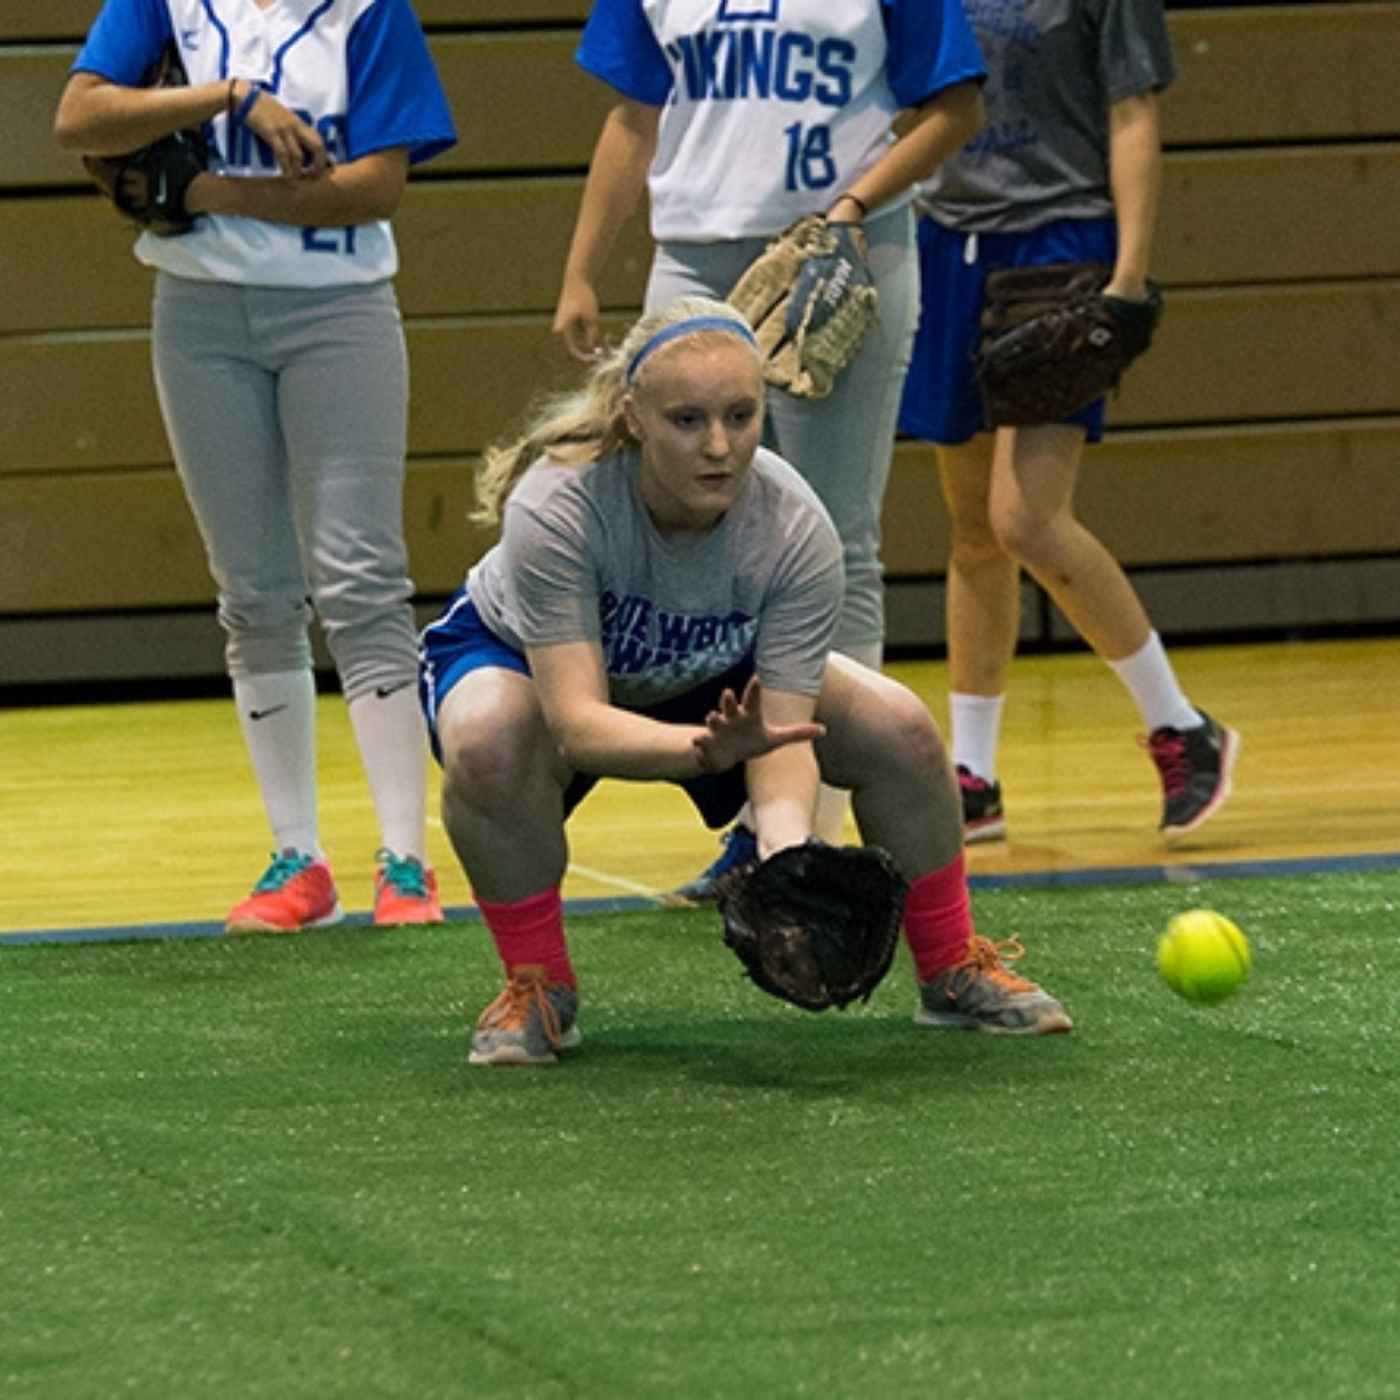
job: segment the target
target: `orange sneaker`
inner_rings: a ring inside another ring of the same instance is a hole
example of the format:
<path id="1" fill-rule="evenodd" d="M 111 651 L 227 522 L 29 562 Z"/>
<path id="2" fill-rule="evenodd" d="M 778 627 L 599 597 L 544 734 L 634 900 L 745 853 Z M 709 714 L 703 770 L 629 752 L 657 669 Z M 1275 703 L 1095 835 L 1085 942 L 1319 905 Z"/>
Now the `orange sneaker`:
<path id="1" fill-rule="evenodd" d="M 1001 1034 L 1033 1036 L 1070 1032 L 1073 1024 L 1058 1001 L 1036 985 L 1008 969 L 1006 961 L 1016 961 L 1024 951 L 1015 939 L 999 944 L 974 935 L 963 960 L 920 986 L 920 1007 L 914 1018 L 916 1024 L 947 1029 L 962 1029 Z"/>
<path id="2" fill-rule="evenodd" d="M 475 1065 L 520 1066 L 539 1066 L 556 1063 L 556 1051 L 577 1047 L 582 1038 L 576 1024 L 578 1001 L 576 992 L 564 983 L 550 982 L 543 966 L 529 965 L 514 968 L 504 991 L 482 1013 L 472 1041 L 468 1062 Z"/>
<path id="3" fill-rule="evenodd" d="M 376 853 L 379 868 L 375 876 L 374 923 L 379 926 L 417 925 L 441 923 L 445 920 L 438 898 L 436 875 L 415 857 L 399 857 L 386 848 Z"/>
<path id="4" fill-rule="evenodd" d="M 288 849 L 276 855 L 249 897 L 233 908 L 226 921 L 226 933 L 240 933 L 290 931 L 333 924 L 341 920 L 342 912 L 330 868 L 326 860 Z"/>

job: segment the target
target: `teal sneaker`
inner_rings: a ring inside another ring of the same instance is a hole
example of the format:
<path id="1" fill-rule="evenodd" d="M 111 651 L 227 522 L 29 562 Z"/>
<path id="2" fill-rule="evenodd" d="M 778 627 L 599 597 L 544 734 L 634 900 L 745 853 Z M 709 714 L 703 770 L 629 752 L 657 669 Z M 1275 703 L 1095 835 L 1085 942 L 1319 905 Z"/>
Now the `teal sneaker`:
<path id="1" fill-rule="evenodd" d="M 290 849 L 276 855 L 249 897 L 234 907 L 227 918 L 225 928 L 227 933 L 280 932 L 334 924 L 342 918 L 342 912 L 329 864 L 323 859 Z"/>
<path id="2" fill-rule="evenodd" d="M 415 857 L 400 857 L 385 847 L 376 853 L 377 868 L 374 881 L 374 922 L 378 927 L 435 924 L 444 922 L 435 873 Z"/>

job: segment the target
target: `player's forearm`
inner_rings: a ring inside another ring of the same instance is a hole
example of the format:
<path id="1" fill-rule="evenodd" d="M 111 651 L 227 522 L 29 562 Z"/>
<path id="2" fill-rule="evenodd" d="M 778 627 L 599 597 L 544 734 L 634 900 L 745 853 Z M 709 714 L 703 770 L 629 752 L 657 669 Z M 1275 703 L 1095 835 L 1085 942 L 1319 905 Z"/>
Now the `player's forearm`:
<path id="1" fill-rule="evenodd" d="M 870 212 L 927 178 L 980 130 L 986 119 L 979 84 L 971 81 L 954 85 L 920 107 L 905 120 L 903 134 L 870 169 L 863 173 L 847 190 Z"/>
<path id="2" fill-rule="evenodd" d="M 1116 295 L 1135 297 L 1144 295 L 1151 262 L 1151 247 L 1155 230 L 1161 183 L 1161 156 L 1157 98 L 1154 93 L 1146 93 L 1115 104 L 1110 110 L 1109 169 L 1118 240 L 1118 254 L 1110 289 Z"/>
<path id="3" fill-rule="evenodd" d="M 700 727 L 666 723 L 610 705 L 599 705 L 551 719 L 551 728 L 561 756 L 572 770 L 596 776 L 635 781 L 679 781 L 699 777 L 705 770 L 697 756 L 693 741 L 704 731 Z"/>
<path id="4" fill-rule="evenodd" d="M 565 280 L 577 279 L 593 285 L 600 276 L 620 230 L 636 210 L 646 186 L 647 176 L 656 147 L 659 110 L 633 102 L 622 102 L 609 112 L 598 140 L 588 174 L 565 267 Z"/>
<path id="5" fill-rule="evenodd" d="M 746 772 L 752 816 L 761 854 L 765 859 L 775 851 L 805 841 L 812 833 L 820 776 L 814 753 L 810 745 L 790 745 L 750 761 Z"/>
<path id="6" fill-rule="evenodd" d="M 122 87 L 90 73 L 79 73 L 70 79 L 59 102 L 54 125 L 55 138 L 61 148 L 92 156 L 118 156 L 137 150 L 177 130 L 194 127 L 226 110 L 228 85 L 220 82 L 190 86 L 138 88 Z"/>
<path id="7" fill-rule="evenodd" d="M 397 211 L 407 181 L 407 161 L 402 152 L 378 152 L 360 160 L 301 177 L 237 177 L 207 173 L 196 178 L 186 199 L 191 213 L 231 215 L 305 228 L 354 226 L 392 218 Z"/>

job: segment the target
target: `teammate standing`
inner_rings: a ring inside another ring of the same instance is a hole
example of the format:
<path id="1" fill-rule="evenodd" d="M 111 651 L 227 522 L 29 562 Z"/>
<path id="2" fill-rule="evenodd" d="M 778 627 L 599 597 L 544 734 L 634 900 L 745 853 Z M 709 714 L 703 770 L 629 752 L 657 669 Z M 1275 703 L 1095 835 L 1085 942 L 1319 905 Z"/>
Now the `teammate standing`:
<path id="1" fill-rule="evenodd" d="M 620 228 L 647 192 L 656 251 L 645 298 L 650 310 L 688 293 L 724 297 L 771 237 L 805 213 L 862 225 L 880 301 L 880 324 L 825 399 L 808 400 L 775 391 L 769 409 L 770 441 L 810 482 L 834 519 L 843 545 L 846 587 L 835 647 L 868 666 L 879 667 L 885 642 L 880 514 L 891 462 L 900 387 L 908 360 L 918 297 L 911 190 L 979 128 L 984 65 L 957 0 L 596 0 L 578 50 L 578 63 L 617 93 L 596 146 L 566 265 L 554 325 L 572 354 L 585 362 L 600 352 L 598 280 Z M 744 824 L 731 832 L 720 860 L 681 894 L 712 899 L 715 877 L 754 854 L 753 832 Z M 840 840 L 845 800 L 827 793 L 817 828 L 826 839 Z M 896 141 L 891 126 L 901 109 L 908 113 Z"/>
<path id="2" fill-rule="evenodd" d="M 318 6 L 263 0 L 106 0 L 73 67 L 55 119 L 61 145 L 88 155 L 120 155 L 176 130 L 203 125 L 214 159 L 186 193 L 195 228 L 179 237 L 140 236 L 135 255 L 156 272 L 152 347 L 157 390 L 175 461 L 209 555 L 237 711 L 272 831 L 274 860 L 252 894 L 228 915 L 228 931 L 286 930 L 338 920 L 341 903 L 320 841 L 316 771 L 315 687 L 308 633 L 313 607 L 334 660 L 380 824 L 374 915 L 380 924 L 432 922 L 443 918 L 425 851 L 426 755 L 415 690 L 416 642 L 402 521 L 407 409 L 407 359 L 393 284 L 398 257 L 390 226 L 412 166 L 453 145 L 453 124 L 421 28 L 407 0 L 354 0 Z M 189 86 L 141 89 L 143 72 L 173 43 Z"/>
<path id="3" fill-rule="evenodd" d="M 1130 692 L 1150 733 L 1147 744 L 1164 786 L 1161 828 L 1169 838 L 1195 830 L 1217 811 L 1229 794 L 1239 736 L 1194 707 L 1184 694 L 1160 640 L 1123 569 L 1075 516 L 1073 499 L 1084 443 L 1101 439 L 1106 419 L 1103 399 L 1064 422 L 989 431 L 972 370 L 986 276 L 994 268 L 1096 260 L 1113 269 L 1105 293 L 1131 299 L 1145 297 L 1161 172 L 1158 93 L 1175 75 L 1161 0 L 1072 0 L 1042 7 L 1019 0 L 981 0 L 967 8 L 989 68 L 986 130 L 942 166 L 921 192 L 919 233 L 923 309 L 899 421 L 904 432 L 933 442 L 953 529 L 947 605 L 952 750 L 962 788 L 968 841 L 1004 837 L 1006 822 L 996 762 L 1007 677 L 1018 634 L 1020 569 L 1026 569 Z"/>
<path id="4" fill-rule="evenodd" d="M 1005 967 L 998 947 L 973 933 L 957 793 L 936 726 L 917 695 L 830 649 L 843 590 L 839 540 L 813 491 L 787 463 L 761 446 L 764 394 L 759 352 L 748 325 L 726 304 L 688 297 L 638 322 L 620 348 L 598 359 L 577 395 L 547 404 L 520 439 L 488 452 L 482 482 L 483 519 L 502 521 L 501 542 L 476 564 L 445 615 L 423 633 L 423 694 L 443 767 L 443 819 L 507 974 L 507 988 L 481 1016 L 470 1055 L 475 1064 L 547 1064 L 578 1042 L 577 980 L 565 936 L 560 890 L 568 859 L 566 817 L 600 777 L 679 783 L 711 825 L 729 820 L 748 799 L 763 858 L 810 836 L 820 776 L 849 791 L 863 839 L 888 851 L 910 883 L 903 924 L 920 983 L 919 1025 L 1031 1036 L 1070 1031 L 1071 1024 L 1057 1000 Z"/>

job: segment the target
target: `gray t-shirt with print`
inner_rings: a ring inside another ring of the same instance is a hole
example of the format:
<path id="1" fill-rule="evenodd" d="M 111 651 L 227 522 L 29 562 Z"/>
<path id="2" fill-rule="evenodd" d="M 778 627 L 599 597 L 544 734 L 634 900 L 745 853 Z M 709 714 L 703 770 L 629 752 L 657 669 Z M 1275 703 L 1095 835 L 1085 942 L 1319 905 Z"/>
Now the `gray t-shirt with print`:
<path id="1" fill-rule="evenodd" d="M 943 226 L 965 232 L 1026 232 L 1053 220 L 1111 217 L 1113 210 L 1108 171 L 1108 108 L 1117 101 L 1169 85 L 1176 73 L 1162 0 L 964 0 L 964 7 L 989 68 L 984 94 L 987 124 L 922 187 L 919 208 Z"/>
<path id="2" fill-rule="evenodd" d="M 819 499 L 793 467 L 767 449 L 759 449 L 739 498 L 714 529 L 701 536 L 669 540 L 656 529 L 640 497 L 638 456 L 631 450 L 581 467 L 542 458 L 523 475 L 506 502 L 500 542 L 468 573 L 469 592 L 487 626 L 515 649 L 589 639 L 602 644 L 613 704 L 638 709 L 686 692 L 753 655 L 756 673 L 767 688 L 815 696 L 820 688 L 843 593 L 842 551 L 837 533 Z"/>

